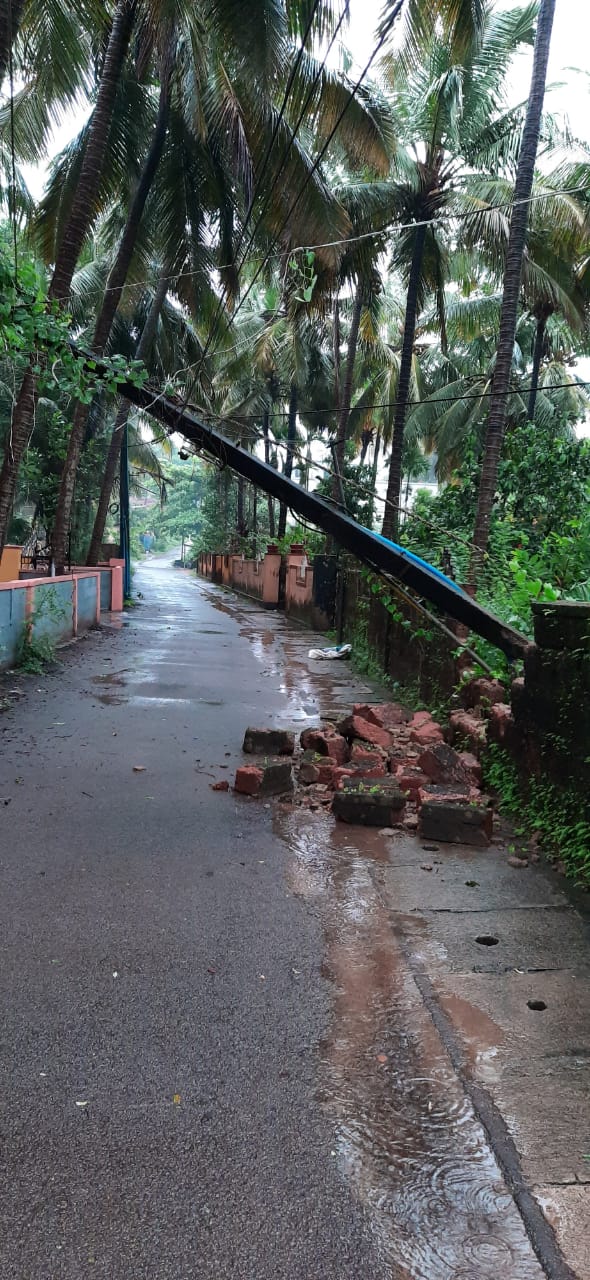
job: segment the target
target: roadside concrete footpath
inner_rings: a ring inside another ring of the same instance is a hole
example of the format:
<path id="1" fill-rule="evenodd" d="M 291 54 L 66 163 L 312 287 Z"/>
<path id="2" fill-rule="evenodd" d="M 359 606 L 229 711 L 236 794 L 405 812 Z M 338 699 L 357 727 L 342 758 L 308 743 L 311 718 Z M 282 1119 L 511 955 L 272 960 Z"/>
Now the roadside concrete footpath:
<path id="1" fill-rule="evenodd" d="M 326 813 L 211 789 L 234 776 L 247 724 L 303 729 L 326 712 L 375 695 L 342 664 L 321 664 L 306 657 L 315 637 L 258 607 L 154 560 L 138 572 L 139 607 L 63 653 L 63 665 L 42 678 L 7 675 L 0 688 L 9 705 L 0 718 L 0 1280 L 480 1280 L 590 1280 L 589 929 L 559 879 L 536 867 L 514 869 L 498 845 L 482 852 L 339 825 Z"/>

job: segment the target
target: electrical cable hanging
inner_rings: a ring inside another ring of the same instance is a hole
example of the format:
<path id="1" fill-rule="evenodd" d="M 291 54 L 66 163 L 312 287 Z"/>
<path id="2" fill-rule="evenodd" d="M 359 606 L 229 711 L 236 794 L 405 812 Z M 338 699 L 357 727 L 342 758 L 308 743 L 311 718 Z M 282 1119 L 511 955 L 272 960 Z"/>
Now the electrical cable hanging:
<path id="1" fill-rule="evenodd" d="M 531 204 L 539 200 L 587 193 L 588 187 L 575 187 L 571 188 L 551 188 L 544 192 L 535 194 L 521 200 L 487 205 L 460 213 L 452 213 L 421 221 L 404 223 L 394 222 L 385 224 L 377 230 L 330 241 L 295 246 L 289 253 L 295 254 L 323 248 L 352 245 L 367 238 L 413 229 L 423 226 L 443 225 L 502 211 L 508 211 L 522 204 Z M 162 280 L 175 281 L 181 279 L 189 279 L 202 273 L 199 269 L 184 271 L 161 277 Z M 148 287 L 152 281 L 148 277 L 125 283 L 124 289 L 128 291 Z M 119 287 L 116 286 L 85 290 L 84 298 L 101 297 Z M 265 254 L 253 255 L 248 259 L 252 263 L 261 262 L 266 263 L 269 258 L 269 252 Z M 234 263 L 218 264 L 217 271 L 233 268 Z"/>

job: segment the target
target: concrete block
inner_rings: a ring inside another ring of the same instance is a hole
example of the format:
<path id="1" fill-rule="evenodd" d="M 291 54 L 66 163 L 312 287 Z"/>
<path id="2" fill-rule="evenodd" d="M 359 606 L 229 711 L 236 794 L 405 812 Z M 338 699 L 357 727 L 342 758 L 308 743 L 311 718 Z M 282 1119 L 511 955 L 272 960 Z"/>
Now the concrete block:
<path id="1" fill-rule="evenodd" d="M 485 806 L 472 804 L 459 798 L 455 799 L 430 798 L 422 802 L 419 814 L 419 830 L 422 838 L 431 841 L 460 844 L 475 847 L 487 848 L 492 834 L 493 815 L 491 809 Z"/>
<path id="2" fill-rule="evenodd" d="M 266 761 L 258 766 L 242 766 L 237 770 L 234 784 L 234 788 L 237 793 L 254 796 L 267 796 L 285 794 L 293 791 L 293 778 L 291 762 L 287 760 Z"/>
<path id="3" fill-rule="evenodd" d="M 276 755 L 293 755 L 295 744 L 294 734 L 289 731 L 271 728 L 257 728 L 249 727 L 246 731 L 243 744 L 243 751 L 247 754 Z"/>
<path id="4" fill-rule="evenodd" d="M 402 793 L 396 780 L 392 778 L 383 779 L 370 786 L 353 778 L 343 780 L 341 787 L 334 795 L 332 809 L 336 817 L 345 822 L 353 824 L 383 828 L 392 826 L 402 821 L 405 805 L 405 797 Z"/>

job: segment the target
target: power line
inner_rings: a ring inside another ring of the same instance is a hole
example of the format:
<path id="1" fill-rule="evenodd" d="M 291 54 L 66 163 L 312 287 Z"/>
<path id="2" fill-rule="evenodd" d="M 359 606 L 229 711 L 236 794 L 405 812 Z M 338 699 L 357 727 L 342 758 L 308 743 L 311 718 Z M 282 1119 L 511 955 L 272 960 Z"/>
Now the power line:
<path id="1" fill-rule="evenodd" d="M 386 224 L 380 229 L 331 241 L 297 246 L 289 251 L 293 254 L 342 245 L 351 245 L 368 238 L 375 238 L 381 235 L 409 230 L 423 226 L 440 225 L 500 211 L 510 210 L 521 204 L 528 204 L 549 198 L 588 192 L 588 188 L 583 186 L 575 188 L 552 188 L 518 201 L 487 205 L 460 213 L 456 212 L 438 216 L 434 218 L 404 223 L 394 222 Z M 169 282 L 187 279 L 202 274 L 202 268 L 188 271 L 180 271 L 160 278 Z M 124 286 L 124 291 L 143 288 L 151 284 L 151 278 L 146 277 L 140 280 L 128 282 Z M 84 298 L 105 295 L 117 287 L 106 287 L 84 291 Z M 269 253 L 250 256 L 249 261 L 253 263 L 268 261 Z M 233 267 L 234 263 L 225 263 L 216 267 L 217 272 Z"/>
<path id="2" fill-rule="evenodd" d="M 447 404 L 450 408 L 455 403 L 466 400 L 480 400 L 490 397 L 493 392 L 489 391 L 471 392 L 448 397 L 433 395 L 419 399 L 407 399 L 404 404 L 414 407 L 439 403 Z M 240 414 L 239 418 L 231 416 L 233 411 L 227 414 L 218 413 L 200 406 L 199 411 L 203 416 L 212 417 L 221 422 L 225 421 L 232 422 L 236 425 L 242 425 L 244 421 L 260 421 L 261 413 Z M 556 390 L 584 388 L 590 387 L 590 380 L 577 380 L 573 382 L 553 383 L 547 386 L 539 385 L 539 390 L 546 393 Z M 351 415 L 357 410 L 364 413 L 374 409 L 389 408 L 395 409 L 400 405 L 401 401 L 395 400 L 351 406 Z M 309 411 L 309 416 L 336 416 L 337 408 L 328 409 L 314 409 Z M 510 389 L 509 395 L 518 395 L 531 390 L 531 385 L 523 385 L 522 387 Z M 271 410 L 271 417 L 289 418 L 288 410 Z M 471 375 L 474 379 L 482 375 Z"/>
<path id="3" fill-rule="evenodd" d="M 386 496 L 382 496 L 360 481 L 345 477 L 344 483 L 366 496 L 383 504 L 384 508 L 391 508 L 402 514 L 413 517 L 426 527 L 436 533 L 443 534 L 454 542 L 460 544 L 470 555 L 476 548 L 473 544 L 459 535 L 456 530 L 451 531 L 429 520 L 413 510 L 401 504 L 392 503 Z M 486 559 L 491 568 L 495 564 L 497 575 L 507 581 L 505 566 L 501 564 L 497 557 L 488 551 Z M 311 459 L 311 466 L 313 470 L 321 471 L 332 480 L 336 477 L 336 472 L 326 465 Z M 307 456 L 295 447 L 291 447 L 292 456 L 299 459 L 308 469 L 310 462 Z M 260 432 L 251 432 L 252 439 L 259 442 L 263 441 L 265 436 Z M 240 423 L 228 417 L 226 420 L 239 427 Z M 274 442 L 276 448 L 286 447 L 282 442 Z M 205 457 L 204 461 L 211 461 Z"/>

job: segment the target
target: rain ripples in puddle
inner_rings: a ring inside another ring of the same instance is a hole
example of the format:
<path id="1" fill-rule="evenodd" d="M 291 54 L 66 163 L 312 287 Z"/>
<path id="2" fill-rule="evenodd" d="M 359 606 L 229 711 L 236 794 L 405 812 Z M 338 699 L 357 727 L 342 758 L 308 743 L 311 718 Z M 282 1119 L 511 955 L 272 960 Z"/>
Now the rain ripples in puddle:
<path id="1" fill-rule="evenodd" d="M 335 1123 L 334 1149 L 340 1170 L 366 1208 L 383 1255 L 384 1276 L 402 1280 L 542 1280 L 542 1272 L 532 1252 L 520 1218 L 483 1131 L 457 1079 L 398 944 L 389 914 L 374 884 L 370 863 L 386 861 L 385 843 L 375 832 L 337 828 L 330 817 L 297 810 L 277 814 L 278 831 L 292 852 L 287 875 L 292 892 L 321 910 L 325 937 L 323 973 L 333 986 L 332 1013 L 327 1036 L 321 1043 L 320 1099 Z"/>

